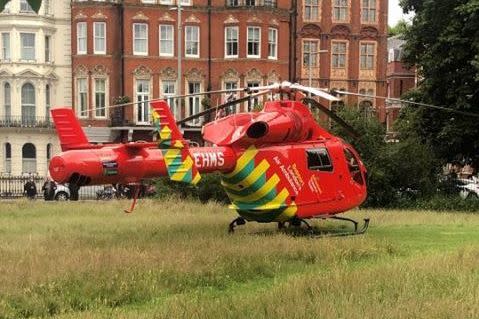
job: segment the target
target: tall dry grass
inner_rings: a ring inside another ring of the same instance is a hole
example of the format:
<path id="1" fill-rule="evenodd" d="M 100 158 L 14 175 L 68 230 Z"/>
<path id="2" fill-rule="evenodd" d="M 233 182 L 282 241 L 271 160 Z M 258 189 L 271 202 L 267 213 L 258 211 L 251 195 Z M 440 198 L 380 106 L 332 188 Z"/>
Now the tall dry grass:
<path id="1" fill-rule="evenodd" d="M 0 318 L 44 317 L 57 316 L 77 318 L 102 317 L 232 317 L 329 317 L 352 317 L 354 313 L 385 314 L 381 307 L 393 310 L 397 318 L 420 316 L 418 307 L 408 306 L 409 312 L 400 303 L 407 305 L 407 298 L 417 298 L 425 309 L 446 315 L 445 306 L 458 301 L 458 295 L 468 302 L 477 297 L 478 275 L 471 266 L 478 261 L 478 236 L 479 216 L 470 214 L 441 214 L 430 212 L 375 211 L 369 213 L 373 220 L 369 235 L 359 237 L 312 240 L 307 237 L 295 237 L 277 232 L 274 225 L 249 224 L 232 236 L 226 233 L 226 226 L 235 215 L 223 206 L 212 203 L 205 205 L 171 199 L 158 202 L 143 200 L 134 215 L 120 213 L 128 202 L 48 203 L 36 202 L 0 202 Z M 478 310 L 472 306 L 458 313 L 468 315 Z M 443 281 L 450 282 L 451 278 L 456 278 L 451 285 L 439 285 Z M 456 272 L 452 271 L 455 260 L 459 260 Z M 352 212 L 359 218 L 367 212 Z"/>

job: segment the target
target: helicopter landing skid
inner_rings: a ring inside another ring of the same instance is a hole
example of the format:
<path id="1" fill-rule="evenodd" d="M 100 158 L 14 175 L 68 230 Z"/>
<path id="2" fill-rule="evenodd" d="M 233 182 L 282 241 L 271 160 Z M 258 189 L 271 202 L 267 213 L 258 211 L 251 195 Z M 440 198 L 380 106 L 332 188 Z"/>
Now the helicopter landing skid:
<path id="1" fill-rule="evenodd" d="M 294 226 L 295 228 L 299 228 L 303 223 L 306 227 L 306 234 L 314 238 L 331 237 L 342 237 L 349 236 L 360 235 L 364 234 L 367 230 L 369 226 L 370 219 L 364 219 L 364 224 L 360 229 L 358 228 L 359 224 L 357 221 L 346 217 L 332 216 L 326 217 L 317 217 L 324 220 L 327 219 L 331 219 L 351 222 L 354 226 L 354 231 L 348 232 L 344 232 L 326 233 L 319 231 L 311 226 L 306 220 L 298 218 L 292 219 L 291 221 L 278 223 L 278 229 L 281 230 L 287 228 L 286 223 L 290 226 Z"/>
<path id="2" fill-rule="evenodd" d="M 228 232 L 233 234 L 236 226 L 241 226 L 246 224 L 246 220 L 244 218 L 240 217 L 239 217 L 235 219 L 229 224 Z"/>

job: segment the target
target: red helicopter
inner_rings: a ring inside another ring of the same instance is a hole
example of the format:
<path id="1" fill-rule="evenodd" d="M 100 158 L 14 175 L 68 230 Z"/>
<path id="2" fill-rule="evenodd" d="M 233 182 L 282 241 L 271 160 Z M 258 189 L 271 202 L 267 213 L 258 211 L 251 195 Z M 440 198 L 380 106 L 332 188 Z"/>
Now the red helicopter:
<path id="1" fill-rule="evenodd" d="M 330 101 L 339 101 L 339 99 L 321 90 L 287 82 L 263 87 L 255 87 L 249 96 L 216 107 L 176 122 L 165 100 L 152 100 L 151 105 L 156 141 L 98 145 L 89 142 L 71 108 L 56 108 L 51 111 L 63 152 L 53 157 L 49 168 L 51 177 L 58 183 L 69 183 L 80 187 L 85 185 L 141 183 L 143 180 L 166 176 L 175 181 L 197 184 L 205 173 L 222 172 L 222 185 L 231 202 L 230 207 L 240 215 L 228 225 L 231 233 L 237 225 L 244 225 L 248 220 L 263 223 L 278 223 L 278 227 L 306 225 L 308 230 L 314 231 L 306 220 L 314 218 L 344 220 L 354 223 L 354 231 L 345 234 L 362 234 L 368 229 L 369 219 L 364 219 L 364 225 L 358 230 L 358 221 L 336 215 L 359 206 L 367 198 L 366 169 L 354 148 L 342 139 L 333 135 L 319 125 L 313 116 L 307 104 L 319 108 L 354 134 L 353 129 L 328 109 L 312 98 L 304 98 L 303 92 Z M 206 147 L 191 147 L 183 137 L 177 125 L 247 100 L 253 96 L 268 94 L 280 94 L 280 99 L 264 103 L 263 111 L 233 114 L 213 121 L 202 127 L 203 139 L 214 146 Z M 132 211 L 136 202 L 136 195 L 132 205 L 128 212 Z"/>

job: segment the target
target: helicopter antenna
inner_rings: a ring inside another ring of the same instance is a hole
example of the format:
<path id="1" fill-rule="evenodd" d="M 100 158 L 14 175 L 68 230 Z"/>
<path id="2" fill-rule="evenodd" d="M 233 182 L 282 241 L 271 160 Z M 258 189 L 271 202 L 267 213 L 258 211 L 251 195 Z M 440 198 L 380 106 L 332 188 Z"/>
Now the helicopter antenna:
<path id="1" fill-rule="evenodd" d="M 466 116 L 470 116 L 479 118 L 479 113 L 467 112 L 453 109 L 442 106 L 438 106 L 430 104 L 404 100 L 396 98 L 391 98 L 380 96 L 363 94 L 359 93 L 354 93 L 346 91 L 338 90 L 333 90 L 332 93 L 335 94 L 355 96 L 372 98 L 381 99 L 385 100 L 386 102 L 390 101 L 403 103 L 420 106 L 441 110 Z"/>

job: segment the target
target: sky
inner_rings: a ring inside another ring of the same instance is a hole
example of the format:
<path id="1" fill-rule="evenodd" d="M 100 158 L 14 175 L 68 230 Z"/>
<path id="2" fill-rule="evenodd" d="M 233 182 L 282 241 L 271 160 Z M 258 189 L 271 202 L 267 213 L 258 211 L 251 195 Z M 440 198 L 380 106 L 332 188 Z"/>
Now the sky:
<path id="1" fill-rule="evenodd" d="M 395 26 L 399 20 L 403 18 L 407 20 L 410 19 L 410 16 L 404 15 L 402 9 L 399 5 L 399 0 L 389 0 L 389 18 L 388 25 L 393 26 Z"/>

